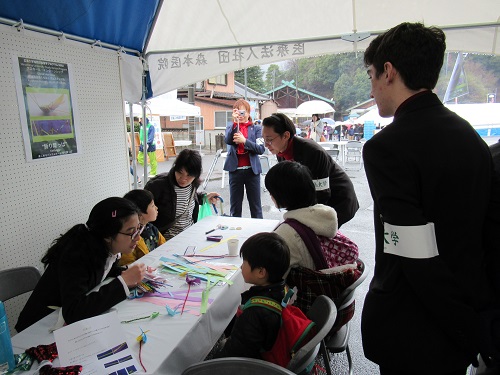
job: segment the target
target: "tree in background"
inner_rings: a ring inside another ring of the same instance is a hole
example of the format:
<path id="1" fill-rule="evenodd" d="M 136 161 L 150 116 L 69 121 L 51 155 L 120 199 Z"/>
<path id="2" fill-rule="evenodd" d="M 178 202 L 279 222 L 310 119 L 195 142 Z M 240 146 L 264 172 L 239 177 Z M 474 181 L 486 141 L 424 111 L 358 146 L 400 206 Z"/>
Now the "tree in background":
<path id="1" fill-rule="evenodd" d="M 247 71 L 247 87 L 248 87 L 260 93 L 266 91 L 263 78 L 263 72 L 260 66 L 254 66 L 246 69 Z M 244 69 L 235 72 L 235 80 L 243 84 L 245 83 L 244 73 Z"/>
<path id="2" fill-rule="evenodd" d="M 271 64 L 267 69 L 265 76 L 264 87 L 266 92 L 269 91 L 273 90 L 274 88 L 278 87 L 282 84 L 282 80 L 286 80 L 285 72 L 281 71 L 279 65 L 275 64 Z"/>

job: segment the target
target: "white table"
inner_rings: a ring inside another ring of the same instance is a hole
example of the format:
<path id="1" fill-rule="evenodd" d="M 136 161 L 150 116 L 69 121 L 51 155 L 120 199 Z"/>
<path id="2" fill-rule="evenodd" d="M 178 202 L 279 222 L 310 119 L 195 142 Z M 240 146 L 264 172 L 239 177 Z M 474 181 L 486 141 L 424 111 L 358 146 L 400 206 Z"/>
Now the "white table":
<path id="1" fill-rule="evenodd" d="M 341 160 L 342 165 L 344 166 L 345 164 L 345 154 L 346 144 L 349 142 L 346 140 L 344 141 L 336 141 L 316 142 L 320 145 L 327 150 L 333 148 L 332 145 L 336 145 L 339 149 L 339 153 Z"/>
<path id="2" fill-rule="evenodd" d="M 233 285 L 215 286 L 208 297 L 215 300 L 209 306 L 207 313 L 197 316 L 187 313 L 170 317 L 165 314 L 166 310 L 157 305 L 137 300 L 125 300 L 114 307 L 121 320 L 148 315 L 155 311 L 160 311 L 162 315 L 152 320 L 145 320 L 121 325 L 129 346 L 138 360 L 139 346 L 135 338 L 140 334 L 139 325 L 144 331 L 149 330 L 147 343 L 142 347 L 142 360 L 147 370 L 147 374 L 180 374 L 188 366 L 204 359 L 223 332 L 233 316 L 240 301 L 240 295 L 247 287 L 238 268 L 232 279 Z M 183 254 L 187 246 L 196 246 L 196 254 L 215 255 L 227 254 L 227 243 L 207 242 L 205 232 L 216 227 L 218 224 L 227 225 L 230 229 L 213 231 L 210 235 L 223 235 L 224 240 L 235 235 L 239 240 L 239 247 L 251 235 L 264 231 L 272 231 L 278 223 L 278 220 L 236 218 L 221 216 L 213 216 L 205 218 L 138 261 L 150 266 L 157 264 L 160 257 L 175 254 Z M 15 353 L 20 353 L 30 347 L 55 342 L 54 335 L 47 330 L 56 323 L 57 316 L 53 313 L 13 337 L 12 341 Z M 241 265 L 242 261 L 239 257 L 229 257 L 212 261 Z M 171 281 L 175 288 L 186 288 L 183 280 L 179 279 Z M 31 373 L 38 367 L 34 363 Z M 216 245 L 204 251 L 201 250 L 212 245 Z M 59 366 L 57 358 L 53 365 Z M 201 289 L 206 286 L 202 281 Z"/>

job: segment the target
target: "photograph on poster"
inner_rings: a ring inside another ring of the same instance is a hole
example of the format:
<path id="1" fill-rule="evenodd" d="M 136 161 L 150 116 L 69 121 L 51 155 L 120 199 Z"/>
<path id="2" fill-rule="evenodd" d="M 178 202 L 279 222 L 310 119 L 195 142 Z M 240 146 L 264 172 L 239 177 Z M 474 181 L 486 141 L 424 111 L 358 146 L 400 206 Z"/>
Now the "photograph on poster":
<path id="1" fill-rule="evenodd" d="M 46 61 L 13 56 L 16 85 L 26 156 L 26 161 L 40 160 L 44 158 L 78 154 L 79 150 L 78 143 L 78 120 L 76 122 L 75 99 L 72 95 L 71 89 L 74 85 L 71 78 L 71 65 L 62 63 Z"/>

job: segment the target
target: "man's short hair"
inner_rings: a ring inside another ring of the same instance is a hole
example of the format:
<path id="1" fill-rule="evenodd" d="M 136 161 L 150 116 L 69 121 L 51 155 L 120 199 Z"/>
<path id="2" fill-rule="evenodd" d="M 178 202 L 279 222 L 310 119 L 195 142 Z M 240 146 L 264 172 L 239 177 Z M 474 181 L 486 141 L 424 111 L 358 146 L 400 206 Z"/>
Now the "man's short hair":
<path id="1" fill-rule="evenodd" d="M 426 27 L 420 23 L 401 23 L 375 38 L 366 49 L 364 56 L 364 62 L 366 66 L 373 65 L 377 79 L 384 71 L 384 64 L 389 61 L 398 72 L 407 88 L 415 91 L 423 88 L 431 90 L 436 86 L 443 61 L 446 48 L 445 35 L 441 29 L 434 27 Z"/>
<path id="2" fill-rule="evenodd" d="M 262 232 L 249 237 L 243 244 L 240 250 L 240 256 L 248 262 L 252 270 L 261 267 L 266 269 L 269 283 L 276 283 L 281 281 L 290 264 L 290 252 L 288 246 L 281 236 L 273 232 Z"/>

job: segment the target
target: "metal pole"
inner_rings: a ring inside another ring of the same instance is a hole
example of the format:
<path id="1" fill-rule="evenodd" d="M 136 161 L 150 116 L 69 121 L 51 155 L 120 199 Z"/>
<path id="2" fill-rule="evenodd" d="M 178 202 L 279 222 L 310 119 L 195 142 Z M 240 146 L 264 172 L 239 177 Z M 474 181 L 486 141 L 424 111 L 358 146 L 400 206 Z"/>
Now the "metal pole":
<path id="1" fill-rule="evenodd" d="M 245 92 L 244 97 L 246 101 L 247 99 L 247 68 L 244 68 L 244 78 Z"/>
<path id="2" fill-rule="evenodd" d="M 133 103 L 129 102 L 129 109 L 130 127 L 130 131 L 131 137 L 130 135 L 131 145 L 131 158 L 132 156 L 131 165 L 133 173 L 133 183 L 134 189 L 138 189 L 137 163 L 136 157 L 135 134 L 134 124 L 133 107 Z"/>

